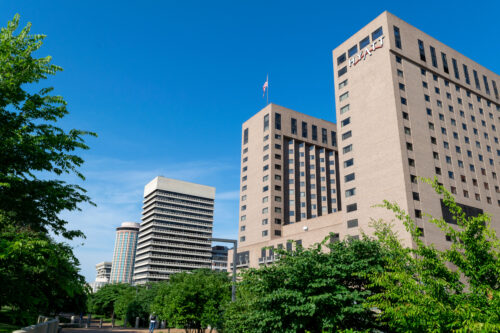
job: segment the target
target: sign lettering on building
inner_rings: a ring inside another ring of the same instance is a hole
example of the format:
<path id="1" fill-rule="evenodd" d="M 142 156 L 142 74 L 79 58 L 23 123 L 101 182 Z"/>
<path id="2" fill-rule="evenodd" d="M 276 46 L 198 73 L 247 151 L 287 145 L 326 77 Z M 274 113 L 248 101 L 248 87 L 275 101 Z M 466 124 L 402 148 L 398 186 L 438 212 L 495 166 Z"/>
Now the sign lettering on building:
<path id="1" fill-rule="evenodd" d="M 349 59 L 349 67 L 355 65 L 361 61 L 361 60 L 365 60 L 368 55 L 371 56 L 372 54 L 375 50 L 383 47 L 383 42 L 384 36 L 381 36 L 370 44 L 369 46 L 362 50 L 360 50 L 360 52 Z"/>

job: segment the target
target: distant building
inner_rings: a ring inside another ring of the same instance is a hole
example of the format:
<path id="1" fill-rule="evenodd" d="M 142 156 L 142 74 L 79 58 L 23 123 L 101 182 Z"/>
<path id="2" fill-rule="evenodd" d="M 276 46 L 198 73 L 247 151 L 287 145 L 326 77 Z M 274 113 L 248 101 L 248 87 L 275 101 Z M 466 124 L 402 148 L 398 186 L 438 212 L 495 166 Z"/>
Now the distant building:
<path id="1" fill-rule="evenodd" d="M 211 269 L 217 271 L 227 271 L 228 247 L 224 246 L 217 245 L 212 247 L 212 264 Z"/>
<path id="2" fill-rule="evenodd" d="M 112 268 L 112 263 L 110 262 L 101 262 L 96 265 L 96 272 L 97 274 L 96 279 L 94 282 L 90 283 L 91 288 L 94 293 L 96 292 L 105 285 L 109 283 L 110 279 L 110 276 Z"/>
<path id="3" fill-rule="evenodd" d="M 137 239 L 139 231 L 140 225 L 139 223 L 131 222 L 124 222 L 121 226 L 116 229 L 116 235 L 112 267 L 110 281 L 112 283 L 131 283 L 132 281 L 135 256 L 137 244 Z"/>
<path id="4" fill-rule="evenodd" d="M 215 189 L 211 187 L 163 177 L 157 177 L 145 186 L 143 210 L 134 269 L 134 284 L 141 284 L 168 279 L 171 274 L 201 268 L 210 268 L 212 255 L 211 243 L 208 239 L 212 237 Z"/>

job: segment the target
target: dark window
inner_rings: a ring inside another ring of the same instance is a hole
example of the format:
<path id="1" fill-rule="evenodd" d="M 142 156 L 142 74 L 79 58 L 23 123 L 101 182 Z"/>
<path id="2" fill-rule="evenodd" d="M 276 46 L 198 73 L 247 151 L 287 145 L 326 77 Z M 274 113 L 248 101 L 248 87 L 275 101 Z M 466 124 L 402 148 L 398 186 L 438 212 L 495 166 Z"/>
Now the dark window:
<path id="1" fill-rule="evenodd" d="M 437 68 L 438 66 L 437 61 L 436 52 L 434 47 L 430 46 L 431 57 L 432 61 L 432 65 Z"/>
<path id="2" fill-rule="evenodd" d="M 347 175 L 343 178 L 345 178 L 345 182 L 349 182 L 354 180 L 355 178 L 355 173 L 352 173 Z"/>
<path id="3" fill-rule="evenodd" d="M 402 49 L 401 37 L 399 28 L 395 26 L 393 26 L 394 30 L 395 42 L 395 44 L 397 48 Z"/>
<path id="4" fill-rule="evenodd" d="M 327 144 L 327 130 L 324 128 L 322 128 L 322 142 L 323 144 Z"/>
<path id="5" fill-rule="evenodd" d="M 349 167 L 353 165 L 354 164 L 353 159 L 352 157 L 351 159 L 344 161 L 344 167 Z"/>
<path id="6" fill-rule="evenodd" d="M 417 192 L 412 192 L 413 198 L 413 200 L 418 201 L 420 201 L 419 193 Z"/>
<path id="7" fill-rule="evenodd" d="M 467 217 L 475 217 L 483 213 L 482 209 L 462 204 L 458 203 L 455 203 L 461 208 L 462 208 L 463 213 L 465 213 Z M 457 222 L 453 215 L 448 208 L 444 203 L 442 199 L 441 200 L 441 205 L 443 220 L 448 223 L 453 224 L 457 224 Z"/>
<path id="8" fill-rule="evenodd" d="M 358 219 L 352 219 L 347 221 L 347 227 L 349 228 L 353 228 L 358 226 Z"/>
<path id="9" fill-rule="evenodd" d="M 307 124 L 306 122 L 302 122 L 302 136 L 305 138 L 307 138 L 308 135 L 307 130 Z"/>
<path id="10" fill-rule="evenodd" d="M 279 113 L 275 113 L 275 129 L 277 130 L 281 130 L 281 115 Z"/>
<path id="11" fill-rule="evenodd" d="M 293 118 L 291 118 L 291 130 L 292 134 L 297 134 L 297 120 Z"/>
<path id="12" fill-rule="evenodd" d="M 348 132 L 342 134 L 342 140 L 344 140 L 350 138 L 352 135 L 352 131 L 348 131 Z"/>
<path id="13" fill-rule="evenodd" d="M 244 135 L 243 144 L 247 144 L 248 142 L 249 129 L 247 127 L 244 131 Z"/>
<path id="14" fill-rule="evenodd" d="M 370 39 L 368 35 L 367 37 L 366 37 L 360 41 L 359 46 L 360 50 L 367 46 L 370 42 Z"/>
<path id="15" fill-rule="evenodd" d="M 266 114 L 264 117 L 264 131 L 267 131 L 269 128 L 269 114 Z"/>
<path id="16" fill-rule="evenodd" d="M 337 66 L 341 65 L 342 63 L 346 61 L 346 54 L 344 53 L 338 57 L 337 60 Z"/>
<path id="17" fill-rule="evenodd" d="M 473 70 L 473 74 L 475 82 L 476 87 L 479 91 L 481 89 L 478 75 L 476 70 Z"/>
<path id="18" fill-rule="evenodd" d="M 349 124 L 350 124 L 350 117 L 347 118 L 341 121 L 341 126 L 343 127 Z"/>
<path id="19" fill-rule="evenodd" d="M 460 79 L 460 77 L 457 63 L 456 59 L 452 58 L 452 62 L 454 71 L 454 76 L 455 74 L 456 79 Z"/>
<path id="20" fill-rule="evenodd" d="M 488 81 L 486 76 L 484 75 L 483 74 L 483 79 L 486 93 L 489 95 L 490 95 L 490 91 Z"/>
<path id="21" fill-rule="evenodd" d="M 348 56 L 349 58 L 355 55 L 358 51 L 357 45 L 356 45 L 352 47 L 348 50 Z"/>
<path id="22" fill-rule="evenodd" d="M 464 72 L 465 80 L 467 84 L 470 84 L 470 80 L 467 66 L 464 63 L 463 68 Z"/>
<path id="23" fill-rule="evenodd" d="M 338 77 L 340 77 L 346 73 L 347 71 L 347 66 L 345 66 L 339 70 L 338 71 Z"/>
<path id="24" fill-rule="evenodd" d="M 492 81 L 492 84 L 496 100 L 497 99 L 499 99 L 500 97 L 499 98 L 499 93 L 497 88 L 496 81 Z"/>
<path id="25" fill-rule="evenodd" d="M 289 241 L 286 243 L 286 250 L 290 252 L 292 251 L 292 247 L 293 243 Z"/>
<path id="26" fill-rule="evenodd" d="M 382 27 L 379 27 L 379 28 L 372 32 L 372 39 L 373 41 L 382 36 L 383 32 Z"/>
<path id="27" fill-rule="evenodd" d="M 330 237 L 330 243 L 335 243 L 340 241 L 340 239 L 339 234 L 336 233 L 331 236 Z"/>
<path id="28" fill-rule="evenodd" d="M 418 44 L 419 48 L 420 58 L 422 61 L 426 61 L 426 57 L 425 52 L 423 41 L 419 40 L 418 39 Z"/>
<path id="29" fill-rule="evenodd" d="M 331 138 L 332 146 L 337 146 L 336 132 L 335 131 L 331 131 Z"/>
<path id="30" fill-rule="evenodd" d="M 346 208 L 346 212 L 349 212 L 347 213 L 354 211 L 358 210 L 357 209 L 357 204 L 355 203 L 353 204 L 347 205 Z"/>
<path id="31" fill-rule="evenodd" d="M 447 57 L 445 53 L 441 52 L 442 59 L 444 72 L 447 73 L 449 73 L 448 63 L 447 61 Z"/>
<path id="32" fill-rule="evenodd" d="M 317 127 L 316 125 L 312 125 L 312 140 L 318 141 L 317 140 Z"/>

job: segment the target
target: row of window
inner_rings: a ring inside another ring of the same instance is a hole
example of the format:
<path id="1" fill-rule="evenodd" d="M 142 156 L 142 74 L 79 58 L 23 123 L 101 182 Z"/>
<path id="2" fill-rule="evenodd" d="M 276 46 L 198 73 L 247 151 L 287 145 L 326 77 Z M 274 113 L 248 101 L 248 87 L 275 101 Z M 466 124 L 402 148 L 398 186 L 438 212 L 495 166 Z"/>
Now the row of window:
<path id="1" fill-rule="evenodd" d="M 422 40 L 417 39 L 420 60 L 427 63 L 426 49 Z M 431 63 L 434 68 L 439 68 L 438 61 L 438 56 L 436 50 L 433 46 L 429 46 L 429 49 L 431 57 Z M 450 74 L 450 70 L 447 56 L 444 52 L 440 52 L 440 57 L 443 70 L 445 73 Z M 401 35 L 398 26 L 393 26 L 396 48 L 402 49 Z M 455 79 L 460 80 L 461 78 L 458 64 L 456 58 L 451 58 L 453 72 Z M 473 69 L 472 71 L 474 80 L 475 88 L 479 90 L 482 90 L 481 82 L 477 71 Z M 462 63 L 462 68 L 465 81 L 466 84 L 471 85 L 468 66 Z M 489 81 L 486 75 L 482 75 L 484 91 L 485 91 L 487 95 L 491 95 Z M 496 82 L 497 81 L 492 80 L 491 81 L 495 97 L 498 101 L 500 98 Z"/>

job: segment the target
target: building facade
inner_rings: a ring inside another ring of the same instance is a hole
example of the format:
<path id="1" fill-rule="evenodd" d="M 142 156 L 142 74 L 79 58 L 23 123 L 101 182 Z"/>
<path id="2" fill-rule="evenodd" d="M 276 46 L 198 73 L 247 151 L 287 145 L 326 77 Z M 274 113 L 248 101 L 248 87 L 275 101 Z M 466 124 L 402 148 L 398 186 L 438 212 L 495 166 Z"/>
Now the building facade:
<path id="1" fill-rule="evenodd" d="M 386 199 L 397 203 L 414 218 L 426 243 L 434 243 L 439 248 L 446 248 L 448 243 L 443 233 L 431 223 L 424 223 L 427 219 L 424 212 L 439 218 L 443 216 L 452 223 L 438 196 L 429 185 L 423 184 L 418 177 L 432 178 L 436 175 L 439 182 L 454 194 L 456 200 L 468 213 L 475 214 L 482 211 L 491 213 L 494 227 L 499 231 L 500 204 L 499 171 L 500 155 L 499 132 L 500 100 L 499 91 L 500 77 L 489 70 L 388 12 L 384 12 L 333 51 L 336 111 L 338 127 L 341 196 L 344 234 L 357 235 L 362 230 L 369 231 L 370 218 L 392 220 L 393 214 L 381 208 L 372 208 Z M 411 238 L 399 222 L 394 225 L 405 244 L 411 246 Z"/>
<path id="2" fill-rule="evenodd" d="M 142 219 L 139 234 L 134 271 L 134 284 L 141 284 L 168 279 L 170 274 L 201 268 L 210 268 L 212 255 L 211 241 L 213 224 L 215 189 L 216 188 L 163 177 L 157 177 L 145 186 Z"/>
<path id="3" fill-rule="evenodd" d="M 256 267 L 261 263 L 274 261 L 274 250 L 263 248 L 270 246 L 275 248 L 293 246 L 287 240 L 294 240 L 306 246 L 321 240 L 328 235 L 331 226 L 339 222 L 333 216 L 338 210 L 340 203 L 337 197 L 339 186 L 337 180 L 338 156 L 336 139 L 336 125 L 330 122 L 312 117 L 274 104 L 270 104 L 243 124 L 242 131 L 241 176 L 239 226 L 238 267 Z M 232 263 L 232 253 L 229 258 Z"/>
<path id="4" fill-rule="evenodd" d="M 91 288 L 94 293 L 96 292 L 105 285 L 106 285 L 110 282 L 110 278 L 112 269 L 112 262 L 101 262 L 96 265 L 96 279 L 94 282 L 90 283 Z"/>
<path id="5" fill-rule="evenodd" d="M 228 247 L 219 245 L 217 245 L 212 247 L 211 269 L 215 271 L 227 271 L 228 249 Z"/>
<path id="6" fill-rule="evenodd" d="M 348 236 L 357 237 L 363 232 L 370 234 L 372 218 L 394 221 L 394 214 L 382 208 L 374 207 L 386 200 L 397 203 L 415 220 L 425 242 L 435 244 L 438 249 L 445 249 L 450 245 L 444 234 L 433 223 L 426 223 L 429 214 L 456 224 L 432 187 L 422 182 L 419 177 L 430 178 L 434 177 L 450 191 L 467 214 L 486 212 L 492 215 L 492 226 L 500 233 L 500 187 L 498 179 L 500 158 L 500 99 L 499 92 L 500 76 L 496 74 L 391 14 L 384 12 L 339 46 L 333 50 L 336 116 L 338 125 L 314 118 L 271 104 L 243 124 L 241 186 L 238 256 L 238 268 L 253 267 L 275 261 L 272 247 L 294 246 L 288 240 L 307 246 L 320 241 L 329 233 L 333 233 L 332 241 Z M 399 221 L 393 227 L 405 245 L 413 246 L 410 235 Z M 231 252 L 228 261 L 232 262 Z"/>
<path id="7" fill-rule="evenodd" d="M 140 224 L 133 222 L 124 222 L 116 230 L 116 235 L 110 280 L 111 283 L 132 283 L 134 264 L 139 230 Z"/>

